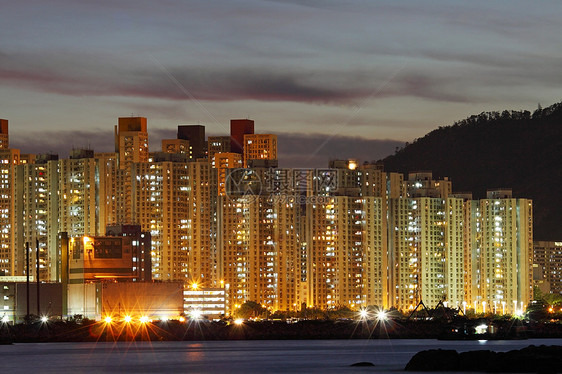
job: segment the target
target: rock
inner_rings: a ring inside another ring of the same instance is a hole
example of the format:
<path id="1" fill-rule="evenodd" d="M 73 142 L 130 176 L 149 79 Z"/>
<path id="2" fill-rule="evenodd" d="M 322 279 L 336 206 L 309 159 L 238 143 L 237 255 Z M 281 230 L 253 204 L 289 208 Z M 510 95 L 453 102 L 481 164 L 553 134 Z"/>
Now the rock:
<path id="1" fill-rule="evenodd" d="M 408 363 L 405 368 L 406 371 L 456 371 L 459 367 L 459 354 L 454 350 L 446 350 L 438 349 L 436 350 L 428 350 L 419 352 L 415 355 L 412 358 Z"/>
<path id="2" fill-rule="evenodd" d="M 496 352 L 484 350 L 464 352 L 459 354 L 453 350 L 430 350 L 418 352 L 408 363 L 405 368 L 406 371 L 459 371 L 482 372 L 511 373 L 555 373 L 562 372 L 562 346 L 531 346 L 518 350 L 514 350 L 507 352 Z"/>
<path id="3" fill-rule="evenodd" d="M 494 361 L 496 356 L 495 352 L 488 350 L 480 350 L 476 351 L 463 352 L 459 354 L 459 370 L 464 371 L 486 371 Z"/>
<path id="4" fill-rule="evenodd" d="M 352 364 L 349 366 L 354 367 L 371 367 L 376 366 L 373 363 L 369 362 L 359 362 Z"/>

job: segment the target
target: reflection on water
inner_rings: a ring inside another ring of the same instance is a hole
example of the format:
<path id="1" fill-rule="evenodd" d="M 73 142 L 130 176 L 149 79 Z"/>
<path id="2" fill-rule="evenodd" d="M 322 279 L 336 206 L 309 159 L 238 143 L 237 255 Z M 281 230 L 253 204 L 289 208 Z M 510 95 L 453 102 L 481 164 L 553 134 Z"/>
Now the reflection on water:
<path id="1" fill-rule="evenodd" d="M 503 351 L 522 348 L 531 344 L 562 345 L 562 339 L 533 339 L 505 341 L 448 341 L 426 340 L 328 340 L 306 341 L 224 341 L 190 342 L 49 343 L 20 344 L 0 346 L 0 359 L 2 372 L 11 373 L 115 373 L 254 373 L 258 372 L 277 373 L 316 373 L 365 372 L 385 373 L 401 371 L 412 356 L 420 350 L 436 348 L 455 349 L 461 351 L 484 349 Z M 371 361 L 376 367 L 350 367 L 354 362 Z"/>

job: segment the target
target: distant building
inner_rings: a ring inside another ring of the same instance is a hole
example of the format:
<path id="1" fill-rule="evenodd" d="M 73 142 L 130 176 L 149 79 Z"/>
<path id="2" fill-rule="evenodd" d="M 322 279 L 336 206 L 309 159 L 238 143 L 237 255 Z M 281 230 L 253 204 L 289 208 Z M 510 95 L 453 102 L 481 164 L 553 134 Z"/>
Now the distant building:
<path id="1" fill-rule="evenodd" d="M 27 242 L 34 253 L 39 246 L 39 258 L 40 264 L 39 277 L 40 281 L 56 281 L 60 279 L 60 260 L 57 243 L 60 222 L 59 218 L 60 208 L 59 179 L 60 173 L 58 156 L 50 154 L 38 155 L 32 163 L 22 163 L 16 168 L 17 196 L 16 200 L 17 232 L 16 248 L 24 249 Z M 25 251 L 20 249 L 16 272 L 22 275 L 26 274 L 25 267 Z M 32 255 L 30 259 L 30 273 L 36 276 L 36 266 L 37 256 Z"/>
<path id="2" fill-rule="evenodd" d="M 562 242 L 550 241 L 535 241 L 533 248 L 533 262 L 540 270 L 541 277 L 549 286 L 549 292 L 558 294 L 562 294 Z"/>
<path id="3" fill-rule="evenodd" d="M 25 281 L 25 277 L 18 277 L 20 280 L 12 281 L 0 276 L 0 322 L 5 318 L 12 323 L 22 323 L 27 313 L 27 285 Z M 61 318 L 62 314 L 62 290 L 61 283 L 41 283 L 39 287 L 40 300 L 38 309 L 37 302 L 37 283 L 31 282 L 29 286 L 29 313 L 32 315 L 46 316 L 50 318 Z"/>
<path id="4" fill-rule="evenodd" d="M 205 127 L 201 125 L 179 125 L 177 132 L 177 138 L 188 141 L 190 150 L 190 155 L 192 159 L 205 158 L 206 154 Z"/>
<path id="5" fill-rule="evenodd" d="M 120 281 L 131 281 L 135 279 L 136 273 L 133 269 L 133 253 L 132 238 L 125 236 L 84 236 L 70 239 L 69 252 L 69 284 L 82 284 L 86 282 L 97 282 L 105 280 Z"/>
<path id="6" fill-rule="evenodd" d="M 12 149 L 8 148 L 9 144 L 8 129 L 8 124 L 7 120 L 3 120 L 0 124 L 0 210 L 0 260 L 0 275 L 22 275 L 17 273 L 18 261 L 22 261 L 21 252 L 16 250 L 16 226 L 17 222 L 16 207 L 17 198 L 16 175 L 15 171 L 17 166 L 20 162 L 20 151 L 17 149 Z"/>
<path id="7" fill-rule="evenodd" d="M 183 282 L 102 282 L 96 283 L 70 284 L 68 294 L 68 316 L 80 315 L 87 318 L 98 320 L 108 317 L 121 322 L 127 315 L 134 321 L 138 322 L 141 317 L 158 320 L 177 319 L 183 314 Z"/>
<path id="8" fill-rule="evenodd" d="M 189 233 L 187 215 L 189 190 L 188 167 L 189 163 L 179 160 L 177 161 L 160 161 L 148 163 L 136 163 L 131 166 L 132 184 L 131 195 L 133 215 L 137 224 L 141 226 L 142 231 L 150 232 L 152 244 L 151 253 L 152 276 L 154 280 L 181 280 L 186 281 L 188 277 L 188 237 Z"/>
<path id="9" fill-rule="evenodd" d="M 244 136 L 248 134 L 254 134 L 254 121 L 247 119 L 232 119 L 230 122 L 230 130 L 231 144 L 230 142 L 231 152 L 242 154 L 244 153 Z"/>
<path id="10" fill-rule="evenodd" d="M 243 152 L 244 158 L 244 167 L 248 167 L 251 160 L 277 160 L 277 135 L 271 134 L 244 134 L 244 148 Z"/>
<path id="11" fill-rule="evenodd" d="M 189 140 L 177 139 L 163 139 L 161 143 L 162 152 L 168 153 L 172 153 L 187 154 L 189 159 L 193 158 L 193 153 L 190 144 Z"/>
<path id="12" fill-rule="evenodd" d="M 187 287 L 183 290 L 184 300 L 184 313 L 189 316 L 198 315 L 211 319 L 215 319 L 225 315 L 226 311 L 225 296 L 225 288 L 202 288 L 194 284 Z"/>
<path id="13" fill-rule="evenodd" d="M 207 145 L 208 153 L 208 158 L 210 162 L 216 153 L 231 153 L 231 138 L 228 136 L 214 136 L 212 137 L 208 137 Z"/>
<path id="14" fill-rule="evenodd" d="M 148 140 L 147 119 L 143 117 L 120 117 L 118 120 L 118 124 L 115 129 L 115 141 L 116 151 L 119 155 L 119 165 L 121 169 L 128 169 L 133 162 L 148 162 Z"/>
<path id="15" fill-rule="evenodd" d="M 151 235 L 149 231 L 141 231 L 140 225 L 133 225 L 113 224 L 106 227 L 106 236 L 127 237 L 131 239 L 132 253 L 132 259 L 133 281 L 152 281 L 151 250 Z"/>
<path id="16" fill-rule="evenodd" d="M 222 196 L 226 194 L 226 178 L 228 169 L 241 168 L 243 167 L 242 157 L 243 156 L 237 153 L 230 152 L 228 153 L 214 153 L 211 163 L 212 168 L 217 169 L 218 185 L 218 194 Z"/>
<path id="17" fill-rule="evenodd" d="M 8 120 L 4 119 L 0 119 L 0 149 L 9 149 L 9 141 L 8 124 Z"/>

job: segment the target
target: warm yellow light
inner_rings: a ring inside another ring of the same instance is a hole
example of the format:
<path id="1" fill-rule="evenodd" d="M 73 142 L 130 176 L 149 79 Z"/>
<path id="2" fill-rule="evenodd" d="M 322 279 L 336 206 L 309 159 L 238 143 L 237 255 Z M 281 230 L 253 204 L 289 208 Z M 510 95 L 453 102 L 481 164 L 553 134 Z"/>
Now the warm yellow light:
<path id="1" fill-rule="evenodd" d="M 191 311 L 191 318 L 197 320 L 201 318 L 202 316 L 202 312 L 199 310 L 195 310 Z"/>
<path id="2" fill-rule="evenodd" d="M 356 161 L 352 160 L 351 160 L 348 162 L 348 166 L 349 170 L 354 170 L 357 168 L 357 164 Z"/>
<path id="3" fill-rule="evenodd" d="M 377 313 L 377 319 L 380 321 L 386 321 L 388 318 L 387 312 L 383 310 L 379 310 Z"/>
<path id="4" fill-rule="evenodd" d="M 108 324 L 112 322 L 112 318 L 110 316 L 106 316 L 108 317 L 105 317 L 104 321 Z"/>
<path id="5" fill-rule="evenodd" d="M 182 316 L 180 316 L 179 319 L 180 322 L 185 322 L 185 318 Z"/>
<path id="6" fill-rule="evenodd" d="M 193 283 L 191 286 L 193 290 L 197 290 L 198 288 L 198 284 L 197 283 Z"/>
<path id="7" fill-rule="evenodd" d="M 92 240 L 90 239 L 92 238 L 85 236 L 84 235 L 83 240 L 84 245 L 87 245 L 88 242 Z"/>
<path id="8" fill-rule="evenodd" d="M 128 315 L 127 314 L 124 318 L 124 320 L 126 323 L 130 323 L 132 321 L 132 317 Z"/>
<path id="9" fill-rule="evenodd" d="M 242 325 L 244 321 L 243 319 L 237 319 L 233 322 L 237 325 Z"/>
<path id="10" fill-rule="evenodd" d="M 146 316 L 141 316 L 140 318 L 140 322 L 144 324 L 144 323 L 148 323 L 149 322 L 149 318 Z"/>
<path id="11" fill-rule="evenodd" d="M 368 311 L 365 309 L 361 309 L 359 313 L 360 313 L 360 317 L 363 319 L 366 319 L 368 316 Z"/>

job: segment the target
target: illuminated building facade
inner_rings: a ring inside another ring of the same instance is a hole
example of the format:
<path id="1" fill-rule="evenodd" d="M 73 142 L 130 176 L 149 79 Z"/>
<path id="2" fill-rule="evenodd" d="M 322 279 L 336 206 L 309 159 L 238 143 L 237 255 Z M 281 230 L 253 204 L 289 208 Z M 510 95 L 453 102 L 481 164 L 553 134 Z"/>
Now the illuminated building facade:
<path id="1" fill-rule="evenodd" d="M 0 149 L 9 149 L 9 139 L 8 124 L 8 120 L 2 119 L 0 119 Z"/>
<path id="2" fill-rule="evenodd" d="M 244 167 L 249 167 L 251 160 L 277 160 L 277 136 L 272 134 L 244 134 L 244 148 L 243 153 Z"/>
<path id="3" fill-rule="evenodd" d="M 213 319 L 214 318 L 220 318 L 226 314 L 225 293 L 224 288 L 203 288 L 193 284 L 185 288 L 183 292 L 184 298 L 184 313 L 194 319 L 205 318 Z"/>
<path id="4" fill-rule="evenodd" d="M 69 284 L 83 284 L 87 282 L 93 282 L 105 280 L 120 281 L 128 280 L 131 281 L 135 278 L 135 273 L 133 270 L 133 257 L 132 238 L 124 236 L 115 237 L 99 236 L 83 236 L 70 238 L 69 247 Z"/>
<path id="5" fill-rule="evenodd" d="M 187 189 L 187 204 L 186 217 L 187 223 L 188 267 L 188 279 L 190 283 L 197 283 L 204 287 L 219 287 L 222 276 L 220 254 L 216 246 L 217 234 L 217 173 L 204 158 L 187 164 L 188 172 L 188 183 L 182 187 Z"/>
<path id="6" fill-rule="evenodd" d="M 0 122 L 0 271 L 6 275 L 24 275 L 25 242 L 33 249 L 39 240 L 39 279 L 56 281 L 62 275 L 57 243 L 58 233 L 64 231 L 71 237 L 90 237 L 100 241 L 131 241 L 120 254 L 125 255 L 129 274 L 119 279 L 177 281 L 210 289 L 224 289 L 225 309 L 228 314 L 247 301 L 256 301 L 270 309 L 295 310 L 303 304 L 325 308 L 377 306 L 410 310 L 422 301 L 430 308 L 442 302 L 451 307 L 511 313 L 525 308 L 531 297 L 532 201 L 513 197 L 508 190 L 491 191 L 486 199 L 474 200 L 470 194 L 452 193 L 452 182 L 447 179 L 434 180 L 431 172 L 386 173 L 380 165 L 347 160 L 333 160 L 326 169 L 278 169 L 276 135 L 255 133 L 252 120 L 232 120 L 230 137 L 211 137 L 207 143 L 209 157 L 205 158 L 203 126 L 179 126 L 177 139 L 163 141 L 162 152 L 149 153 L 146 118 L 120 118 L 115 132 L 116 152 L 95 154 L 90 150 L 73 150 L 69 159 L 59 160 L 45 156 L 21 155 L 8 147 L 7 122 Z M 96 258 L 96 246 L 72 252 L 78 262 Z M 556 265 L 546 264 L 546 255 L 541 255 L 541 266 L 557 288 Z M 82 270 L 79 280 L 102 279 Z M 114 239 L 98 239 L 105 229 Z M 130 233 L 126 227 L 139 224 L 138 232 Z M 149 244 L 137 237 L 143 233 L 150 237 Z"/>
<path id="7" fill-rule="evenodd" d="M 57 155 L 38 155 L 34 163 L 21 164 L 17 166 L 16 174 L 17 192 L 16 206 L 17 218 L 17 235 L 16 248 L 25 248 L 27 242 L 33 252 L 39 249 L 39 279 L 43 281 L 56 281 L 60 279 L 60 269 L 57 240 L 59 229 L 59 193 L 59 163 Z M 25 251 L 17 251 L 19 257 L 17 269 L 17 274 L 25 274 Z M 37 258 L 36 254 L 30 256 L 30 273 L 37 277 Z"/>
<path id="8" fill-rule="evenodd" d="M 156 160 L 150 163 L 135 163 L 132 167 L 132 185 L 133 215 L 143 231 L 150 231 L 152 242 L 151 259 L 153 280 L 178 280 L 186 281 L 188 277 L 188 223 L 187 219 L 188 203 L 188 164 L 184 162 L 162 161 Z"/>
<path id="9" fill-rule="evenodd" d="M 231 153 L 231 140 L 230 136 L 209 136 L 207 143 L 208 157 L 209 161 L 212 161 L 215 154 L 218 153 Z"/>
<path id="10" fill-rule="evenodd" d="M 239 168 L 243 167 L 242 155 L 235 153 L 230 152 L 228 153 L 215 153 L 212 158 L 211 163 L 212 168 L 216 169 L 218 181 L 218 194 L 222 196 L 226 195 L 226 178 L 228 169 Z"/>
<path id="11" fill-rule="evenodd" d="M 562 294 L 562 242 L 548 241 L 534 241 L 533 259 L 533 263 L 539 266 L 544 279 L 548 282 L 549 288 L 549 292 L 557 294 Z"/>
<path id="12" fill-rule="evenodd" d="M 115 129 L 115 151 L 118 155 L 117 164 L 118 169 L 115 172 L 115 183 L 111 182 L 114 188 L 112 192 L 115 200 L 116 211 L 114 212 L 115 220 L 107 221 L 107 223 L 133 223 L 135 220 L 131 208 L 133 203 L 131 199 L 132 195 L 132 177 L 131 172 L 133 163 L 144 163 L 148 162 L 149 155 L 148 140 L 147 119 L 143 117 L 122 117 L 118 119 L 118 124 Z"/>
<path id="13" fill-rule="evenodd" d="M 161 143 L 162 152 L 169 153 L 176 153 L 185 154 L 189 155 L 189 159 L 193 158 L 193 153 L 190 144 L 188 140 L 180 139 L 163 139 Z"/>
<path id="14" fill-rule="evenodd" d="M 479 281 L 480 293 L 475 301 L 478 309 L 494 308 L 497 310 L 505 308 L 508 312 L 513 313 L 525 309 L 532 297 L 532 250 L 533 246 L 532 223 L 532 204 L 531 200 L 513 198 L 510 190 L 492 190 L 487 192 L 487 198 L 480 200 L 478 216 L 479 233 L 477 253 L 479 257 L 477 267 L 481 277 Z"/>
<path id="15" fill-rule="evenodd" d="M 8 148 L 9 143 L 7 131 L 8 124 L 6 120 L 1 123 L 2 129 L 2 139 L 0 151 L 0 274 L 5 275 L 22 275 L 16 273 L 18 252 L 16 249 L 16 239 L 17 235 L 16 228 L 16 216 L 15 212 L 16 196 L 16 167 L 20 162 L 20 151 L 16 149 L 12 149 Z"/>
<path id="16" fill-rule="evenodd" d="M 97 163 L 93 151 L 87 150 L 73 150 L 69 159 L 60 159 L 58 165 L 58 191 L 59 195 L 58 202 L 59 231 L 68 233 L 69 237 L 75 237 L 87 235 L 96 235 L 99 233 L 98 194 L 98 183 L 99 177 Z"/>

